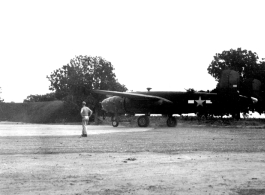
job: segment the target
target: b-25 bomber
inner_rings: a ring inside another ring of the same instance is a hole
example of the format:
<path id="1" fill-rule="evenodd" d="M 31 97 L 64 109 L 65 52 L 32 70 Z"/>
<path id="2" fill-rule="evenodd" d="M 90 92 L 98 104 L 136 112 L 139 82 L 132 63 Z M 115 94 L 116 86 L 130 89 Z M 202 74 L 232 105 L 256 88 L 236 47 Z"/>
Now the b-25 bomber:
<path id="1" fill-rule="evenodd" d="M 256 98 L 243 96 L 238 93 L 239 77 L 237 72 L 229 70 L 223 73 L 223 75 L 219 82 L 216 93 L 186 91 L 188 92 L 160 91 L 150 91 L 150 87 L 148 91 L 136 92 L 122 92 L 102 90 L 93 90 L 94 93 L 112 96 L 105 99 L 101 102 L 102 108 L 105 111 L 112 114 L 112 123 L 113 127 L 117 127 L 119 124 L 121 115 L 128 114 L 132 115 L 137 114 L 144 114 L 138 117 L 138 127 L 146 127 L 150 124 L 149 116 L 152 114 L 161 114 L 167 117 L 167 127 L 175 127 L 177 124 L 177 120 L 173 115 L 177 114 L 194 113 L 200 116 L 219 115 L 232 114 L 233 117 L 238 119 L 240 117 L 240 113 L 247 109 L 252 103 L 257 101 Z"/>

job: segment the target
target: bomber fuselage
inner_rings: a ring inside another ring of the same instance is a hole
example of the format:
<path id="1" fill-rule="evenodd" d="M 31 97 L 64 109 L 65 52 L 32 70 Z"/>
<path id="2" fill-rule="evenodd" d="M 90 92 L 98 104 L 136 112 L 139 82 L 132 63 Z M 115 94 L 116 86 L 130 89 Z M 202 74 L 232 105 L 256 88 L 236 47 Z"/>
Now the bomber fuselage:
<path id="1" fill-rule="evenodd" d="M 151 92 L 130 92 L 134 93 L 146 95 L 158 96 L 166 99 L 171 101 L 172 103 L 165 102 L 162 100 L 152 100 L 145 98 L 139 98 L 135 99 L 126 97 L 114 96 L 108 98 L 102 101 L 102 108 L 106 111 L 112 113 L 117 113 L 121 114 L 125 113 L 150 114 L 174 114 L 191 113 L 195 113 L 201 111 L 207 111 L 213 109 L 213 102 L 216 102 L 216 94 L 212 93 L 197 92 L 193 93 L 183 92 L 171 92 L 153 91 Z"/>

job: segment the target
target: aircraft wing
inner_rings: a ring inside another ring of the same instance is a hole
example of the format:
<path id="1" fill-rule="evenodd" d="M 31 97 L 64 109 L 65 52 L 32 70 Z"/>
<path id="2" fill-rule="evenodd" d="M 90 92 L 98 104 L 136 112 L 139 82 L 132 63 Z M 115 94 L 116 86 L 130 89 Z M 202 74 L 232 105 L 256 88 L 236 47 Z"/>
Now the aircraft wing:
<path id="1" fill-rule="evenodd" d="M 173 102 L 167 99 L 157 96 L 142 94 L 137 93 L 123 92 L 112 91 L 102 90 L 92 90 L 91 92 L 100 94 L 107 95 L 117 96 L 129 98 L 133 99 L 142 100 L 144 99 L 148 100 L 146 99 L 153 100 L 159 100 L 157 101 L 161 100 L 168 103 L 173 103 Z"/>

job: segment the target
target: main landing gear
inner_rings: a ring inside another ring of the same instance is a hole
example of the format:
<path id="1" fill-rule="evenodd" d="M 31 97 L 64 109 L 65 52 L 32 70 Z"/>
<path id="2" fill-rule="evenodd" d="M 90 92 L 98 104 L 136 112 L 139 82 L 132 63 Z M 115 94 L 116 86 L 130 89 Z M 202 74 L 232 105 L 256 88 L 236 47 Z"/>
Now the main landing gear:
<path id="1" fill-rule="evenodd" d="M 171 116 L 169 116 L 167 120 L 167 126 L 170 127 L 175 127 L 177 125 L 177 121 L 175 117 Z"/>
<path id="2" fill-rule="evenodd" d="M 138 126 L 141 127 L 145 127 L 149 126 L 150 123 L 149 116 L 143 115 L 145 116 L 140 116 L 138 119 Z"/>
<path id="3" fill-rule="evenodd" d="M 145 127 L 149 126 L 150 122 L 149 116 L 147 115 L 142 115 L 144 116 L 140 116 L 138 119 L 138 126 L 141 127 Z M 167 121 L 167 126 L 170 127 L 175 127 L 177 125 L 177 121 L 176 118 L 171 115 L 169 115 Z"/>
<path id="4" fill-rule="evenodd" d="M 137 122 L 138 122 L 138 126 L 141 127 L 148 127 L 150 123 L 149 115 L 141 115 L 143 116 L 139 116 Z M 170 127 L 175 127 L 177 125 L 177 121 L 176 118 L 171 115 L 169 115 L 167 121 L 167 126 Z M 118 116 L 114 116 L 111 118 L 112 122 L 112 126 L 114 127 L 118 127 L 119 123 L 119 118 Z"/>

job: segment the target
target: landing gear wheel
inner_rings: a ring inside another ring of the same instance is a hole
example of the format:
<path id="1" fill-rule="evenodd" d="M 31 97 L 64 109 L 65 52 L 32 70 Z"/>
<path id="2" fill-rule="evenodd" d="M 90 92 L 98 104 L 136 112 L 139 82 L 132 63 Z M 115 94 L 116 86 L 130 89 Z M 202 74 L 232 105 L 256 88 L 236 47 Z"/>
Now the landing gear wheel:
<path id="1" fill-rule="evenodd" d="M 118 127 L 119 123 L 118 121 L 114 120 L 112 122 L 112 126 L 114 127 Z"/>
<path id="2" fill-rule="evenodd" d="M 111 117 L 112 125 L 113 127 L 117 127 L 119 125 L 119 121 L 117 119 L 118 117 L 117 116 L 113 116 Z"/>
<path id="3" fill-rule="evenodd" d="M 138 126 L 141 127 L 147 127 L 149 125 L 150 121 L 148 116 L 140 116 L 138 119 Z"/>
<path id="4" fill-rule="evenodd" d="M 177 121 L 175 117 L 169 117 L 167 120 L 167 126 L 170 127 L 175 127 L 177 125 Z"/>

